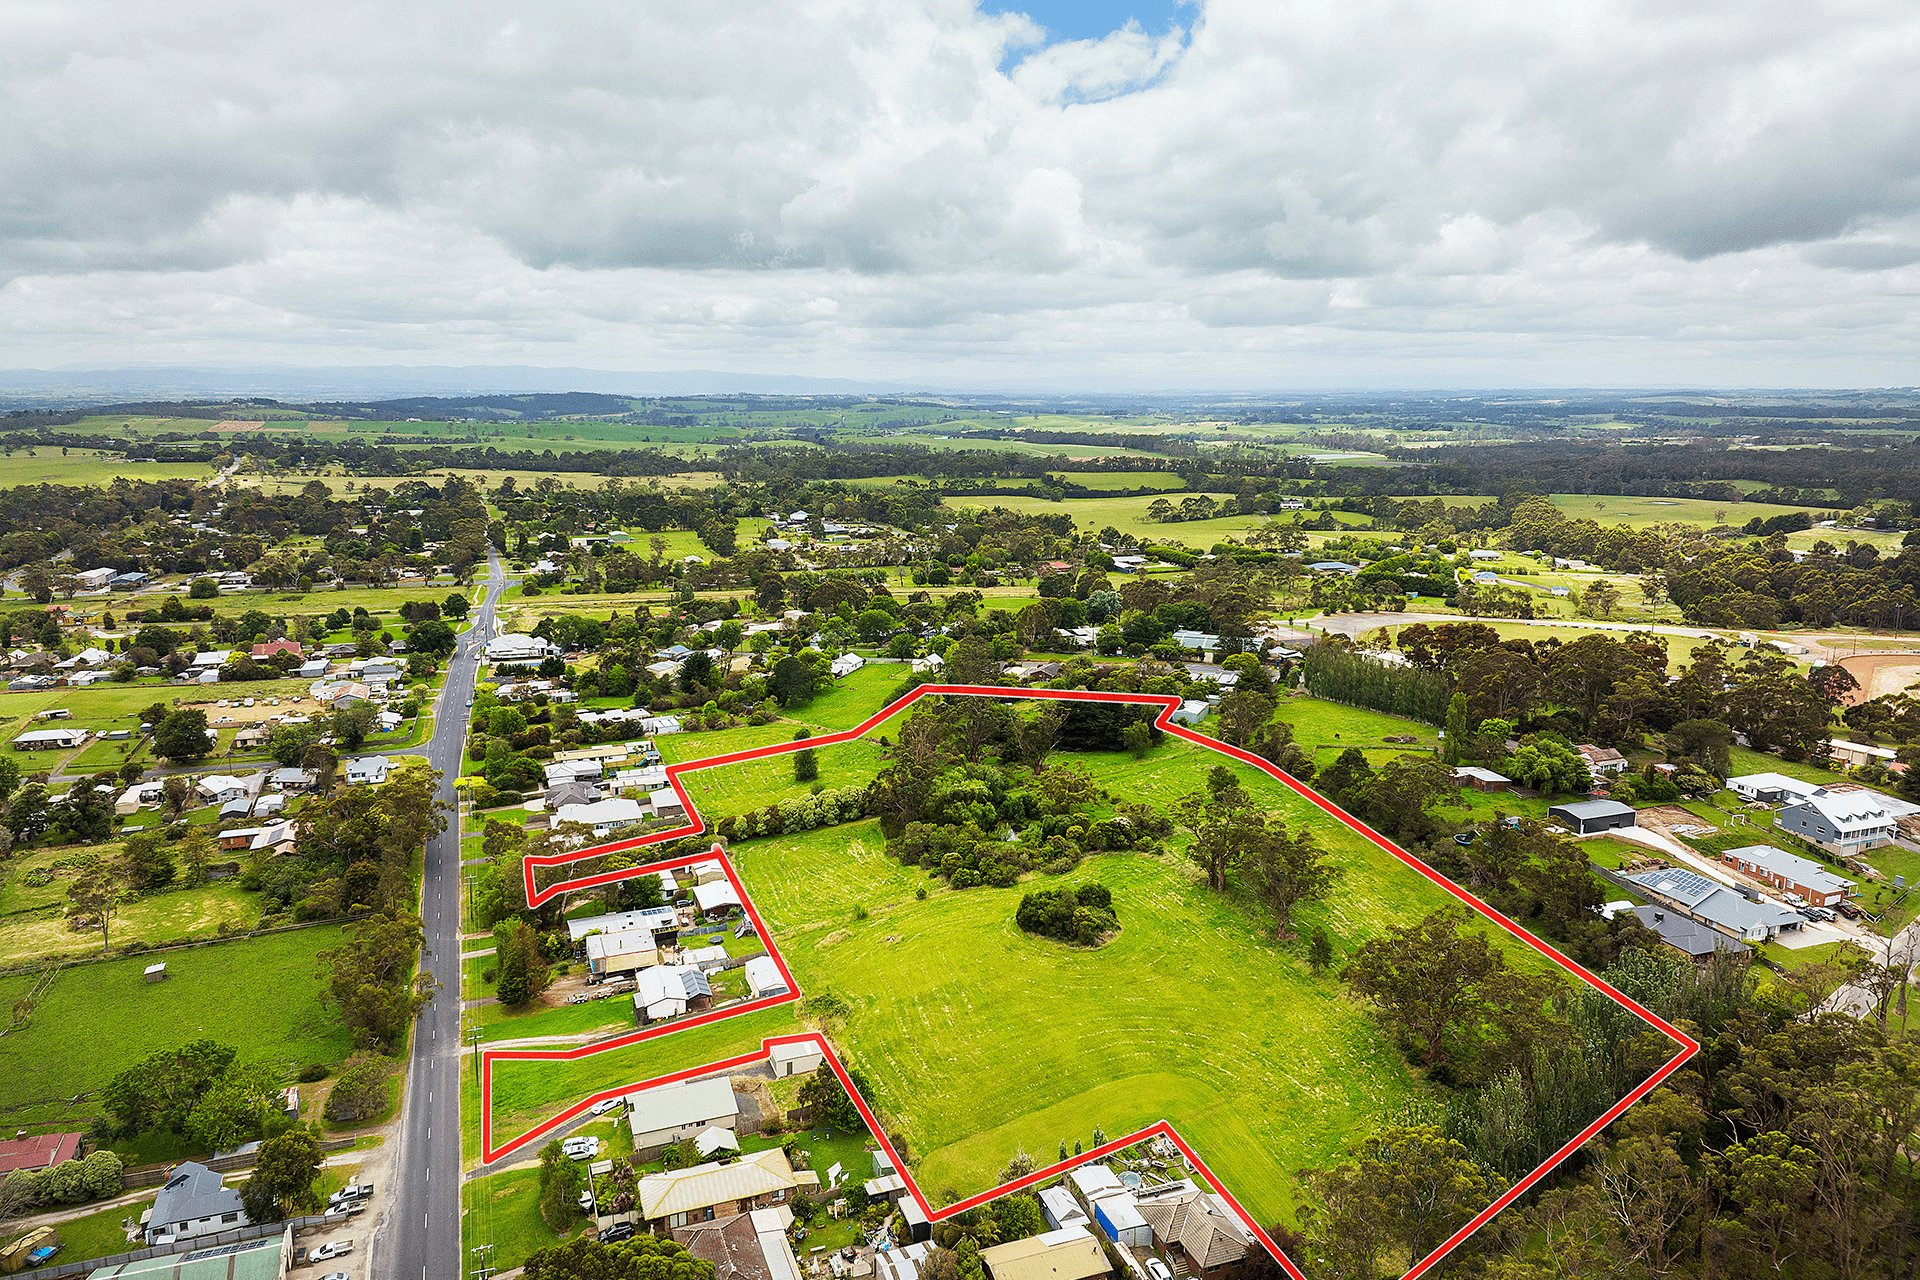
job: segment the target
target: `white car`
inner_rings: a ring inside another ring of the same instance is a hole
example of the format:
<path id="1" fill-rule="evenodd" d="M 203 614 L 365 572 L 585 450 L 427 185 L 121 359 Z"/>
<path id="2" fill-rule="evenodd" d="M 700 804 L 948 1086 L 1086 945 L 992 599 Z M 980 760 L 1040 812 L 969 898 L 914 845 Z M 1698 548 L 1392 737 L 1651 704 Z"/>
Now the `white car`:
<path id="1" fill-rule="evenodd" d="M 349 1240 L 324 1244 L 315 1249 L 309 1257 L 309 1262 L 322 1262 L 350 1254 L 353 1248 L 353 1242 Z"/>
<path id="2" fill-rule="evenodd" d="M 575 1160 L 585 1160 L 594 1158 L 599 1152 L 599 1139 L 589 1137 L 572 1139 L 563 1144 L 563 1153 Z"/>
<path id="3" fill-rule="evenodd" d="M 622 1099 L 616 1097 L 603 1100 L 594 1104 L 590 1109 L 590 1114 L 601 1115 L 613 1110 L 621 1105 Z"/>
<path id="4" fill-rule="evenodd" d="M 1165 1263 L 1156 1257 L 1149 1257 L 1145 1262 L 1146 1269 L 1151 1280 L 1172 1280 L 1171 1274 Z"/>

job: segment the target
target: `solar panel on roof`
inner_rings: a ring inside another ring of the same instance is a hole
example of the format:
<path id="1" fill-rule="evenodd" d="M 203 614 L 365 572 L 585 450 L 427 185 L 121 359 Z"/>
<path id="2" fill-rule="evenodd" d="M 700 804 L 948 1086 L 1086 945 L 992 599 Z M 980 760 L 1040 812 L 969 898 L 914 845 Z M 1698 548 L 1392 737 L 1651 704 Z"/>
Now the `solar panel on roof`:
<path id="1" fill-rule="evenodd" d="M 1678 896 L 1701 897 L 1721 886 L 1692 871 L 1673 869 L 1657 872 L 1645 873 L 1632 879 L 1660 891 Z"/>

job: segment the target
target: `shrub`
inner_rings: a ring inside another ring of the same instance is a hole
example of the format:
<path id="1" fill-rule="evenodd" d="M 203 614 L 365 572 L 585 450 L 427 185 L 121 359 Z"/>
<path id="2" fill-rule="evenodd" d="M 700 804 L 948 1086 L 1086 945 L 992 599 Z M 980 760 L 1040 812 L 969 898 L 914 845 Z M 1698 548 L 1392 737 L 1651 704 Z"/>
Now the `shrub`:
<path id="1" fill-rule="evenodd" d="M 1105 886 L 1090 882 L 1073 890 L 1065 887 L 1039 890 L 1025 895 L 1016 911 L 1016 924 L 1024 931 L 1082 945 L 1092 945 L 1120 926 L 1111 907 L 1111 893 Z"/>
<path id="2" fill-rule="evenodd" d="M 302 1068 L 297 1078 L 301 1083 L 315 1083 L 328 1078 L 331 1074 L 331 1069 L 324 1063 L 313 1063 Z"/>

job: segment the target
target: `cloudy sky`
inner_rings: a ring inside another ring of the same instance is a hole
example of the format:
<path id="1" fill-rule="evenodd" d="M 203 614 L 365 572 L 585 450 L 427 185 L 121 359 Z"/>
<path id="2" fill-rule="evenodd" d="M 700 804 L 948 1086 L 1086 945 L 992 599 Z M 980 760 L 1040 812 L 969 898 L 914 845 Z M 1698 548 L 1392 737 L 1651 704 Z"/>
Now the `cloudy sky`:
<path id="1" fill-rule="evenodd" d="M 1350 379 L 1415 385 L 1920 384 L 1920 7 L 1907 0 L 1560 0 L 1223 0 L 979 5 L 968 0 L 610 0 L 107 4 L 9 0 L 0 19 L 0 365 L 499 364 L 790 373 L 897 380 L 1260 387 Z"/>

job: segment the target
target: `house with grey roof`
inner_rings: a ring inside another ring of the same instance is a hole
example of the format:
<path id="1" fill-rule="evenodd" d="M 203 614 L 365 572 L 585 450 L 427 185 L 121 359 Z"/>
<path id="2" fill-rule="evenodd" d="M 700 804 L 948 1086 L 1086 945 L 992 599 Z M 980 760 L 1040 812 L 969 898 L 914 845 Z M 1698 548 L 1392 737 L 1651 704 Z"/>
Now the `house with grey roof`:
<path id="1" fill-rule="evenodd" d="M 1778 933 L 1797 931 L 1806 919 L 1788 907 L 1744 894 L 1686 869 L 1664 868 L 1623 877 L 1619 880 L 1648 897 L 1671 906 L 1692 919 L 1733 937 L 1748 941 L 1768 941 Z"/>
<path id="2" fill-rule="evenodd" d="M 1891 843 L 1897 830 L 1895 815 L 1872 792 L 1854 791 L 1837 794 L 1824 789 L 1776 811 L 1775 828 L 1787 831 L 1837 857 L 1847 857 Z"/>
<path id="3" fill-rule="evenodd" d="M 1700 961 L 1722 951 L 1750 954 L 1751 947 L 1689 917 L 1676 913 L 1656 904 L 1644 904 L 1631 908 L 1641 923 L 1658 934 L 1664 944 L 1690 959 Z"/>
<path id="4" fill-rule="evenodd" d="M 220 1174 L 197 1162 L 188 1161 L 176 1166 L 158 1193 L 149 1216 L 146 1231 L 148 1245 L 168 1244 L 201 1235 L 215 1233 L 249 1223 L 239 1192 L 226 1186 Z"/>
<path id="5" fill-rule="evenodd" d="M 1749 875 L 1767 882 L 1786 892 L 1798 894 L 1813 906 L 1828 906 L 1856 892 L 1856 883 L 1829 871 L 1818 862 L 1790 852 L 1766 845 L 1752 845 L 1729 850 L 1722 854 L 1722 861 Z"/>
<path id="6" fill-rule="evenodd" d="M 710 1128 L 737 1130 L 741 1109 L 728 1076 L 718 1076 L 638 1090 L 624 1097 L 636 1156 L 691 1138 Z"/>

